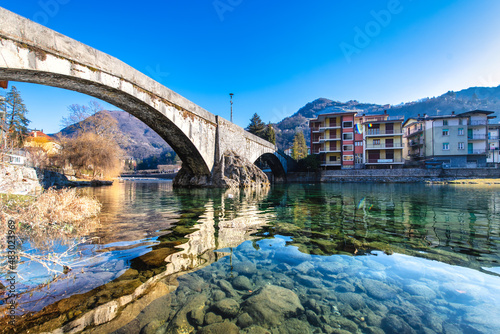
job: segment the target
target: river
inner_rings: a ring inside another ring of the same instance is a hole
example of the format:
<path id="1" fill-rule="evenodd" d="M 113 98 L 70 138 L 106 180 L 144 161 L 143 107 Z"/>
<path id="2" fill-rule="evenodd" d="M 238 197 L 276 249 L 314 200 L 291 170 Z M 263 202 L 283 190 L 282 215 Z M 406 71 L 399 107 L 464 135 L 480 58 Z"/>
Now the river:
<path id="1" fill-rule="evenodd" d="M 21 284 L 16 327 L 19 332 L 160 333 L 403 333 L 500 333 L 500 188 L 493 186 L 398 184 L 295 184 L 256 191 L 244 190 L 178 190 L 168 181 L 128 181 L 108 187 L 81 190 L 104 203 L 99 225 L 88 233 L 88 241 L 80 245 L 67 256 L 72 270 L 51 281 L 40 268 L 25 268 L 26 281 Z M 3 331 L 11 331 L 13 327 L 6 326 Z"/>

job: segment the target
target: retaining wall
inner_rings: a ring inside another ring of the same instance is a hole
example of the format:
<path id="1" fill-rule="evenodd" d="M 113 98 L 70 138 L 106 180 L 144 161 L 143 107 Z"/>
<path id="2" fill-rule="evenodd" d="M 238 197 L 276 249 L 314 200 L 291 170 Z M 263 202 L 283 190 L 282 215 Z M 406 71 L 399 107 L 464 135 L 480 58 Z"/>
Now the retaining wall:
<path id="1" fill-rule="evenodd" d="M 458 179 L 481 178 L 500 178 L 500 169 L 496 168 L 453 169 L 432 169 L 410 168 L 403 168 L 399 169 L 393 169 L 335 170 L 323 171 L 315 173 L 308 173 L 304 172 L 294 173 L 287 174 L 287 182 L 305 183 L 310 182 L 375 182 L 398 183 L 410 183 L 430 181 L 438 181 Z"/>

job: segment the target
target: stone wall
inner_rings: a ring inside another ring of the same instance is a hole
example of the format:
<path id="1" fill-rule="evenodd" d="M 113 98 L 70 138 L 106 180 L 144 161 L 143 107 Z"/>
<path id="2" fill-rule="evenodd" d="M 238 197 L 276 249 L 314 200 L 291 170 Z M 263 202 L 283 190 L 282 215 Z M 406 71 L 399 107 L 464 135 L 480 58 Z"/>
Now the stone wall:
<path id="1" fill-rule="evenodd" d="M 402 168 L 400 169 L 378 169 L 356 170 L 337 170 L 323 171 L 316 173 L 289 173 L 287 176 L 288 182 L 296 182 L 300 183 L 309 182 L 376 182 L 399 183 L 406 183 L 432 181 L 438 181 L 458 179 L 477 178 L 500 178 L 500 169 L 490 168 L 460 169 L 432 169 L 410 168 Z"/>
<path id="2" fill-rule="evenodd" d="M 1 163 L 0 166 L 0 193 L 6 193 L 22 195 L 33 195 L 41 192 L 42 188 L 36 170 L 32 168 Z"/>

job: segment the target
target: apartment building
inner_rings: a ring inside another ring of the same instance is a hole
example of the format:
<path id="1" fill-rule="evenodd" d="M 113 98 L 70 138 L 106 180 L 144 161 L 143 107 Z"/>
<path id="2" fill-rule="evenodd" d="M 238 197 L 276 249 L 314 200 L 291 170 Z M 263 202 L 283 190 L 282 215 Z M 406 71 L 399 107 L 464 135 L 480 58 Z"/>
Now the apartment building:
<path id="1" fill-rule="evenodd" d="M 379 168 L 390 168 L 403 165 L 403 146 L 402 117 L 390 117 L 386 112 L 382 115 L 359 115 L 356 110 L 318 115 L 316 119 L 310 120 L 311 138 L 311 154 L 320 154 L 321 166 L 326 169 Z"/>
<path id="2" fill-rule="evenodd" d="M 364 164 L 366 168 L 392 168 L 404 164 L 403 153 L 403 122 L 404 118 L 401 116 L 389 116 L 386 112 L 382 115 L 364 116 L 360 117 L 363 128 Z"/>
<path id="3" fill-rule="evenodd" d="M 500 124 L 488 124 L 488 151 L 487 162 L 489 166 L 496 167 L 500 167 Z"/>
<path id="4" fill-rule="evenodd" d="M 405 149 L 406 157 L 409 161 L 427 160 L 431 159 L 438 162 L 442 162 L 446 167 L 460 167 L 464 168 L 483 167 L 487 165 L 488 145 L 488 120 L 494 117 L 490 111 L 475 110 L 469 112 L 439 116 L 429 116 L 425 115 L 422 117 L 410 118 L 403 124 L 404 136 L 406 139 L 406 145 Z"/>
<path id="5" fill-rule="evenodd" d="M 354 168 L 354 118 L 357 112 L 349 112 L 331 113 L 319 115 L 316 119 L 310 120 L 309 124 L 311 132 L 311 154 L 320 154 L 321 166 L 326 169 L 335 169 L 344 168 L 342 169 Z"/>

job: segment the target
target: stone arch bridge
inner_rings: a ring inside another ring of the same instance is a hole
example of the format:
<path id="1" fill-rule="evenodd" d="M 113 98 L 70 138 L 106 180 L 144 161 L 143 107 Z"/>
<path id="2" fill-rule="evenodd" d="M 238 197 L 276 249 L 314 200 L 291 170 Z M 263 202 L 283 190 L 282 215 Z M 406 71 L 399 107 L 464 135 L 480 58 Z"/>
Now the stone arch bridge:
<path id="1" fill-rule="evenodd" d="M 108 102 L 135 116 L 154 130 L 170 145 L 183 161 L 184 172 L 193 177 L 190 185 L 212 184 L 214 169 L 225 153 L 231 151 L 253 163 L 260 159 L 269 163 L 276 180 L 286 181 L 286 172 L 291 168 L 291 159 L 277 150 L 276 146 L 246 131 L 242 128 L 222 118 L 211 113 L 115 58 L 0 7 L 0 80 L 36 83 L 80 92 Z"/>

